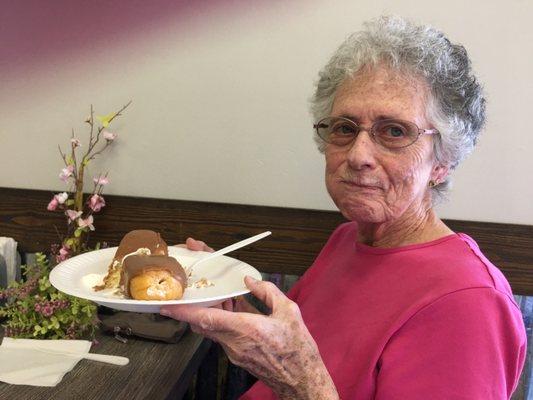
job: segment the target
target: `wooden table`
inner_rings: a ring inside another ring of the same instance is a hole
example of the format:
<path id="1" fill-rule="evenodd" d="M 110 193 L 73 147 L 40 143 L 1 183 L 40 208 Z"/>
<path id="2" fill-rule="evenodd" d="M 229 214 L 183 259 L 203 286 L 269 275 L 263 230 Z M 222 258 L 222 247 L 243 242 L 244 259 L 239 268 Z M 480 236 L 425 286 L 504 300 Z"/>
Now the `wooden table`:
<path id="1" fill-rule="evenodd" d="M 56 387 L 38 387 L 22 385 L 11 385 L 0 382 L 0 399 L 4 400 L 74 400 L 78 399 L 89 400 L 123 399 L 176 400 L 181 399 L 186 391 L 193 376 L 211 345 L 210 341 L 188 330 L 176 345 L 128 337 L 128 343 L 121 343 L 109 334 L 97 333 L 97 339 L 100 343 L 92 348 L 90 352 L 125 356 L 131 360 L 127 366 L 117 366 L 83 359 L 70 371 Z"/>

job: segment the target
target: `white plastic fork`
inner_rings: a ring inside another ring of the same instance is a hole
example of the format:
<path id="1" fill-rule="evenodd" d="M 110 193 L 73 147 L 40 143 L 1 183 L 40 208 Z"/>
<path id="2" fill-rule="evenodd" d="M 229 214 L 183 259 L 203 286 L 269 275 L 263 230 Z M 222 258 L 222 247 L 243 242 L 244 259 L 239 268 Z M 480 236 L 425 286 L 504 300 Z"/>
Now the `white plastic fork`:
<path id="1" fill-rule="evenodd" d="M 190 271 L 199 264 L 230 252 L 241 248 L 264 238 L 271 234 L 270 230 L 262 233 L 236 243 L 209 254 L 203 258 L 198 260 L 187 268 L 190 270 Z"/>

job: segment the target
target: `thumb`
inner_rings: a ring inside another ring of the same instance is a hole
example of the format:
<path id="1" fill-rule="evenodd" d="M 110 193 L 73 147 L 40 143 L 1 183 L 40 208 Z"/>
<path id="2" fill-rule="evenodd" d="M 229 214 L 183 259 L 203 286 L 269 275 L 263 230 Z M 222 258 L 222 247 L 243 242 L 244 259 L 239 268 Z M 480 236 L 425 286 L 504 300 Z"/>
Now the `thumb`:
<path id="1" fill-rule="evenodd" d="M 204 242 L 200 240 L 196 240 L 190 237 L 189 236 L 186 240 L 186 247 L 190 250 L 197 251 L 201 251 L 212 252 L 215 251 Z"/>
<path id="2" fill-rule="evenodd" d="M 287 298 L 281 290 L 271 282 L 267 282 L 258 280 L 250 276 L 245 276 L 244 281 L 246 285 L 253 295 L 255 296 L 274 312 L 277 304 Z"/>

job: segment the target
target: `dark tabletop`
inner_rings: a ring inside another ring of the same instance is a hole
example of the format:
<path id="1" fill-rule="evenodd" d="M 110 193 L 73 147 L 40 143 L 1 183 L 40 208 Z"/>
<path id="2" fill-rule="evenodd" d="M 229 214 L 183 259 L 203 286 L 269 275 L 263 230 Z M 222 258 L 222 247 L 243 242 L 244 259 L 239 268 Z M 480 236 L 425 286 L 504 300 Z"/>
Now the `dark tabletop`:
<path id="1" fill-rule="evenodd" d="M 101 333 L 97 334 L 98 345 L 94 345 L 90 352 L 128 357 L 131 361 L 125 366 L 119 366 L 82 359 L 71 372 L 67 373 L 56 387 L 37 387 L 22 385 L 10 385 L 0 381 L 0 400 L 41 400 L 45 399 L 64 400 L 84 399 L 89 400 L 123 399 L 178 400 L 184 395 L 194 374 L 210 346 L 211 342 L 188 330 L 176 345 L 130 337 L 127 343 L 121 343 L 111 335 Z"/>

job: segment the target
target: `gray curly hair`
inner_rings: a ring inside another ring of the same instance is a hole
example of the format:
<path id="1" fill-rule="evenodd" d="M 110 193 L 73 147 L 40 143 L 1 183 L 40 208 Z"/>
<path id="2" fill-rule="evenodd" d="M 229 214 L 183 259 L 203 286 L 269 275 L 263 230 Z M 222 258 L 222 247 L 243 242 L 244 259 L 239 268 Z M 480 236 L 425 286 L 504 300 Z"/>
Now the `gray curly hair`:
<path id="1" fill-rule="evenodd" d="M 320 72 L 315 92 L 311 99 L 311 111 L 316 122 L 327 116 L 331 111 L 337 89 L 347 77 L 352 77 L 364 69 L 385 63 L 389 67 L 411 76 L 423 79 L 428 84 L 430 93 L 427 105 L 427 117 L 440 133 L 434 142 L 434 153 L 440 163 L 454 169 L 473 149 L 476 144 L 478 136 L 485 123 L 485 101 L 480 84 L 473 75 L 470 60 L 464 47 L 450 42 L 443 33 L 429 26 L 418 25 L 396 16 L 384 16 L 364 24 L 364 30 L 353 34 L 345 40 Z M 432 188 L 434 201 L 444 198 L 449 190 L 451 182 L 449 177 Z M 320 150 L 324 151 L 325 145 L 315 134 L 315 138 Z"/>

